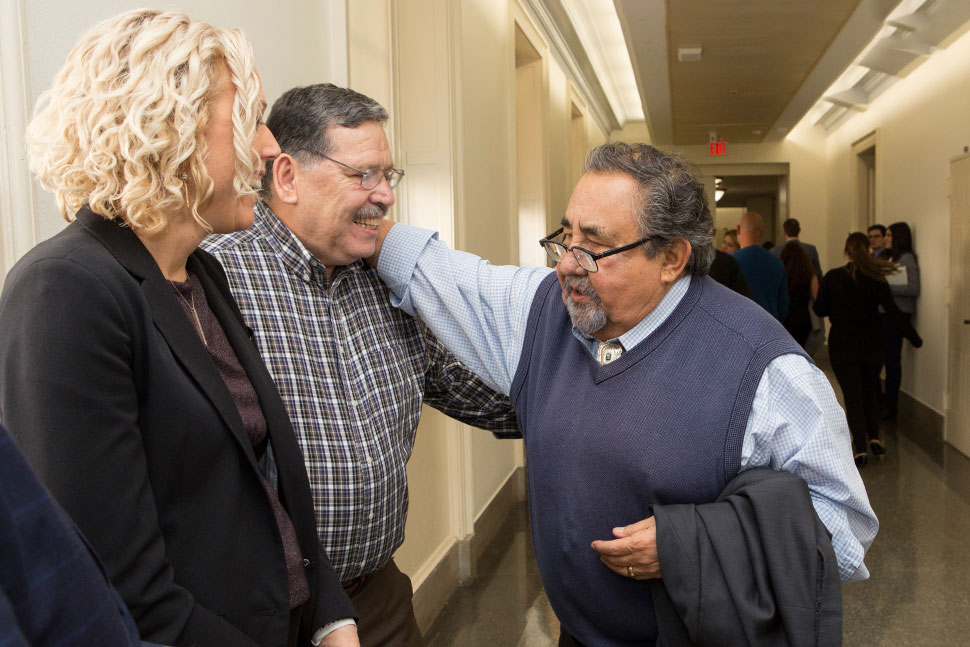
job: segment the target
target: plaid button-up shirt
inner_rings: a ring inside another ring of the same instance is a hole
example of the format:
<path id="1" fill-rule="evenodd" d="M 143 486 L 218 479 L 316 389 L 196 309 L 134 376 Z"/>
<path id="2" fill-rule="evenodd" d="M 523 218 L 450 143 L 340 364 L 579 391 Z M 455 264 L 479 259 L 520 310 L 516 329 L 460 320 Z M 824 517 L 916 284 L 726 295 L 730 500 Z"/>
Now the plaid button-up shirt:
<path id="1" fill-rule="evenodd" d="M 491 390 L 443 347 L 421 323 L 389 304 L 388 291 L 375 272 L 361 261 L 336 269 L 328 279 L 325 268 L 262 202 L 256 202 L 254 226 L 242 232 L 208 238 L 201 246 L 221 260 L 246 322 L 254 329 L 256 342 L 286 404 L 304 456 L 314 500 L 319 535 L 334 568 L 344 583 L 384 567 L 403 540 L 408 503 L 406 468 L 424 402 L 461 421 L 491 430 L 498 436 L 518 437 L 518 428 L 508 398 Z"/>

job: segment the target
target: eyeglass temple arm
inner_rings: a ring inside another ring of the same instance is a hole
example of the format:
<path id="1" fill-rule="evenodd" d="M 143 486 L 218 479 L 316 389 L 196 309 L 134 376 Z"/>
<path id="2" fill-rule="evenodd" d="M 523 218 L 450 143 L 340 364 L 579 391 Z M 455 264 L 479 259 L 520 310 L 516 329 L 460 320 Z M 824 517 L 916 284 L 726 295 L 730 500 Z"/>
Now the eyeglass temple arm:
<path id="1" fill-rule="evenodd" d="M 539 240 L 540 245 L 556 237 L 564 231 L 564 227 L 560 227 L 560 228 L 543 238 Z"/>

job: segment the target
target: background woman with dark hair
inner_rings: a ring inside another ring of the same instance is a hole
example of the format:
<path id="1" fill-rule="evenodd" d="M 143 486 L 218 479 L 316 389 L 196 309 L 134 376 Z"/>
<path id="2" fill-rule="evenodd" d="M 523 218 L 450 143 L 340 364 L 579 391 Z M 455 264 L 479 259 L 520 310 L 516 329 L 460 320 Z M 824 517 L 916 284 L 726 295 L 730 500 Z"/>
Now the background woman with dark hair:
<path id="1" fill-rule="evenodd" d="M 789 309 L 783 325 L 797 342 L 804 348 L 812 328 L 812 324 L 809 310 L 809 301 L 817 296 L 820 278 L 815 276 L 815 271 L 809 258 L 797 240 L 790 240 L 784 247 L 780 253 L 779 258 L 785 266 L 787 275 L 787 285 L 789 296 Z"/>
<path id="2" fill-rule="evenodd" d="M 915 303 L 920 291 L 920 281 L 919 268 L 912 244 L 912 236 L 910 228 L 905 222 L 898 222 L 889 226 L 885 236 L 886 246 L 889 251 L 889 258 L 899 266 L 905 269 L 905 282 L 890 283 L 890 290 L 896 304 L 901 311 L 906 321 L 910 323 L 915 311 Z M 884 323 L 886 339 L 885 348 L 885 366 L 886 370 L 884 406 L 884 417 L 888 419 L 896 418 L 901 377 L 901 355 L 903 332 L 886 317 Z"/>
<path id="3" fill-rule="evenodd" d="M 859 231 L 848 236 L 845 246 L 846 265 L 827 272 L 820 287 L 814 308 L 818 315 L 831 317 L 829 344 L 832 367 L 843 393 L 846 413 L 853 440 L 856 464 L 861 467 L 867 463 L 869 449 L 876 455 L 886 451 L 879 437 L 878 380 L 884 352 L 884 334 L 878 311 L 880 306 L 916 348 L 922 346 L 922 340 L 895 304 L 885 277 L 897 270 L 894 263 L 871 258 L 868 237 Z"/>

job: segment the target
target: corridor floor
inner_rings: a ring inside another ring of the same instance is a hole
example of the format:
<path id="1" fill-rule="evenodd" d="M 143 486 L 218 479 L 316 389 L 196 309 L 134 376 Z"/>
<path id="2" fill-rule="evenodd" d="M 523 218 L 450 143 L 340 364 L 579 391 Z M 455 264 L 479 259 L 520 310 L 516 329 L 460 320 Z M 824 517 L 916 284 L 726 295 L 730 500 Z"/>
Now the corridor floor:
<path id="1" fill-rule="evenodd" d="M 883 425 L 887 453 L 861 470 L 873 506 L 880 521 L 880 530 L 865 560 L 872 575 L 868 581 L 843 585 L 844 623 L 844 646 L 942 646 L 970 644 L 970 460 L 949 446 L 926 438 L 912 422 L 901 417 L 900 422 Z M 532 549 L 526 505 L 514 508 L 501 532 L 483 557 L 476 580 L 471 586 L 459 589 L 427 634 L 426 647 L 477 646 L 556 647 L 559 627 L 541 586 Z"/>

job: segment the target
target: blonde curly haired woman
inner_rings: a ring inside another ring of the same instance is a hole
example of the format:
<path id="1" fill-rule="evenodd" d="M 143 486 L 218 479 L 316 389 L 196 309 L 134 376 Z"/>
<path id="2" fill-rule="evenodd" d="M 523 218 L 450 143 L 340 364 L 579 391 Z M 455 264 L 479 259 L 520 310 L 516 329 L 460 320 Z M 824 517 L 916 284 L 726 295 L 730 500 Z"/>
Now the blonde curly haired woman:
<path id="1" fill-rule="evenodd" d="M 286 411 L 243 322 L 219 262 L 196 247 L 208 232 L 233 232 L 251 225 L 253 202 L 266 162 L 280 151 L 261 119 L 266 106 L 249 44 L 240 30 L 222 30 L 175 13 L 138 10 L 104 21 L 82 38 L 39 103 L 27 133 L 31 170 L 55 194 L 61 213 L 72 222 L 60 233 L 33 249 L 10 271 L 0 302 L 0 420 L 11 429 L 36 472 L 94 545 L 145 640 L 173 645 L 357 645 L 353 610 L 319 545 L 305 468 Z"/>

